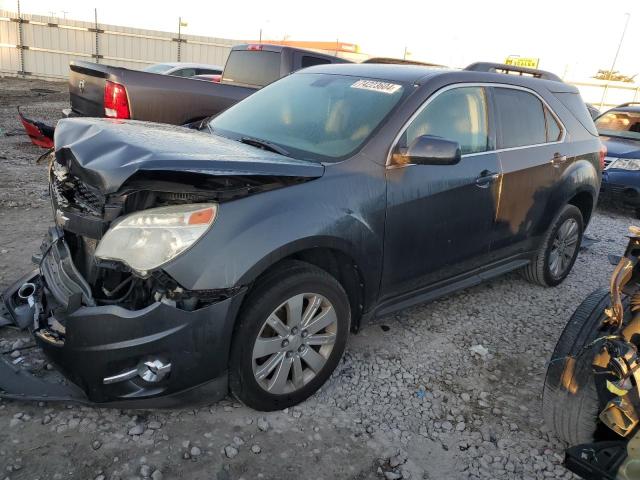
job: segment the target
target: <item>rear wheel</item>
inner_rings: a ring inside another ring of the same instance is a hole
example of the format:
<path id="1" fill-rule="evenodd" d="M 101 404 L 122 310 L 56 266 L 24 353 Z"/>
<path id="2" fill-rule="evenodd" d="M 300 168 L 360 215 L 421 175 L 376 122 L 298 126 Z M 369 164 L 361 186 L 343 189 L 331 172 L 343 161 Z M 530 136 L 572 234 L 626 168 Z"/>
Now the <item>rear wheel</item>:
<path id="1" fill-rule="evenodd" d="M 524 278 L 531 282 L 544 286 L 555 286 L 561 283 L 569 274 L 577 257 L 582 239 L 584 224 L 580 210 L 573 205 L 566 205 L 556 217 L 544 238 L 541 246 L 529 265 L 525 266 L 522 271 Z"/>
<path id="2" fill-rule="evenodd" d="M 230 371 L 230 388 L 236 399 L 253 408 L 267 411 L 285 408 L 299 403 L 314 393 L 329 377 L 337 365 L 344 351 L 349 330 L 350 310 L 347 295 L 337 280 L 326 272 L 312 265 L 292 260 L 261 279 L 249 295 L 242 310 L 232 344 Z"/>
<path id="3" fill-rule="evenodd" d="M 592 364 L 594 356 L 599 350 L 600 344 L 587 349 L 584 347 L 607 333 L 602 327 L 605 316 L 604 310 L 610 305 L 609 292 L 605 289 L 599 289 L 590 294 L 575 311 L 558 340 L 546 373 L 543 394 L 543 415 L 546 425 L 562 440 L 572 445 L 591 442 L 598 425 L 599 402 L 595 384 Z M 625 300 L 625 312 L 629 311 Z"/>

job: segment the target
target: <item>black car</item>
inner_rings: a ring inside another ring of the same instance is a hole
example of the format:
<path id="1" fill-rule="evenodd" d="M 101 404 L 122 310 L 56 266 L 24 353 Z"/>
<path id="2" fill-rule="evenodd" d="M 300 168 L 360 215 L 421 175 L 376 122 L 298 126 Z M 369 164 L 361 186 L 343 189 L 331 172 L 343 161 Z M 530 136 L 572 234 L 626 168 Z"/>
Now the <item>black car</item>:
<path id="1" fill-rule="evenodd" d="M 602 179 L 602 197 L 624 206 L 634 208 L 638 218 L 640 218 L 640 103 L 625 103 L 605 112 L 595 120 L 596 126 L 607 149 L 607 155 L 605 159 L 605 168 Z"/>
<path id="2" fill-rule="evenodd" d="M 49 170 L 54 222 L 35 260 L 39 268 L 3 293 L 6 306 L 16 323 L 30 326 L 40 347 L 81 390 L 84 401 L 114 404 L 167 405 L 189 395 L 212 400 L 230 391 L 241 401 L 256 409 L 269 410 L 287 407 L 308 398 L 327 380 L 341 358 L 349 334 L 367 320 L 468 287 L 517 268 L 538 285 L 555 286 L 569 274 L 598 196 L 601 175 L 600 140 L 578 91 L 549 73 L 493 64 L 475 64 L 462 71 L 445 71 L 416 66 L 343 64 L 311 67 L 277 81 L 194 130 L 169 125 L 91 118 L 62 120 L 57 126 L 55 154 Z M 66 398 L 58 384 L 55 391 L 35 377 L 19 376 L 7 362 L 0 364 L 0 385 L 6 398 Z M 495 73 L 515 70 L 520 76 Z"/>

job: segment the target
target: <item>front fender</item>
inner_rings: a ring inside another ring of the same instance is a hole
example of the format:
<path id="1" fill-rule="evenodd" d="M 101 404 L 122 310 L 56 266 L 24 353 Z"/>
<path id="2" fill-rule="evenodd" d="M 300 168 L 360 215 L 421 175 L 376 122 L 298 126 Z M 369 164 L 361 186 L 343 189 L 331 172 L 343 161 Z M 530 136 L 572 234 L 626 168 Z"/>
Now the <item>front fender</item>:
<path id="1" fill-rule="evenodd" d="M 328 175 L 316 180 L 267 192 L 221 204 L 213 228 L 194 247 L 166 266 L 165 270 L 184 287 L 190 289 L 208 289 L 227 288 L 248 284 L 269 267 L 284 258 L 300 251 L 319 247 L 337 250 L 351 257 L 364 276 L 368 287 L 378 288 L 382 265 L 385 199 L 384 178 L 342 171 L 336 175 Z"/>

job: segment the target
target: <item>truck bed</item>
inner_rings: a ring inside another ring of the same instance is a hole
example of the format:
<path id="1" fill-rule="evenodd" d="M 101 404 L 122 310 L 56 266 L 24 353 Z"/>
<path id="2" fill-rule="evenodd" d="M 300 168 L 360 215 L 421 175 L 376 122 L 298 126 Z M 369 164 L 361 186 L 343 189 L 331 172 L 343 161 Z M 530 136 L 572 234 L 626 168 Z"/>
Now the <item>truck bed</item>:
<path id="1" fill-rule="evenodd" d="M 142 120 L 180 125 L 201 119 L 220 112 L 255 92 L 257 88 L 217 83 L 202 80 L 159 74 L 79 61 L 70 62 L 69 88 L 71 108 L 74 115 L 100 117 L 104 116 L 104 88 L 107 80 L 125 86 L 129 103 L 130 118 L 138 120 Z"/>

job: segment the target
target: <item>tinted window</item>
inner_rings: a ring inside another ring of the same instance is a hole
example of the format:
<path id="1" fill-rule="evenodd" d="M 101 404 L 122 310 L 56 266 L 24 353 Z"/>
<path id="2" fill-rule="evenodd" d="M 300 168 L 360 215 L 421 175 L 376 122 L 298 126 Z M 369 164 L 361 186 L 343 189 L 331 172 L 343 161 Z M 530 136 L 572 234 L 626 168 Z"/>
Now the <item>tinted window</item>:
<path id="1" fill-rule="evenodd" d="M 311 66 L 324 64 L 328 64 L 331 62 L 327 59 L 326 59 L 305 55 L 302 56 L 301 64 L 301 68 L 311 67 Z"/>
<path id="2" fill-rule="evenodd" d="M 196 73 L 194 68 L 183 68 L 185 69 L 180 69 L 172 72 L 168 75 L 183 77 L 191 77 L 195 75 Z"/>
<path id="3" fill-rule="evenodd" d="M 524 91 L 507 88 L 494 88 L 497 114 L 500 121 L 500 129 L 498 136 L 498 148 L 507 148 L 547 143 L 545 115 L 542 102 L 534 95 Z"/>
<path id="4" fill-rule="evenodd" d="M 200 75 L 218 75 L 222 73 L 222 70 L 218 69 L 210 69 L 198 68 L 197 70 L 197 74 Z"/>
<path id="5" fill-rule="evenodd" d="M 578 120 L 587 130 L 587 131 L 593 135 L 598 135 L 598 132 L 595 127 L 592 118 L 587 109 L 586 105 L 578 93 L 553 93 L 563 104 Z"/>
<path id="6" fill-rule="evenodd" d="M 286 149 L 293 157 L 314 160 L 331 160 L 347 156 L 360 147 L 370 136 L 402 98 L 404 89 L 402 85 L 348 76 L 298 73 L 288 76 L 257 92 L 220 114 L 209 123 L 214 133 L 236 139 L 251 137 L 269 141 Z"/>
<path id="7" fill-rule="evenodd" d="M 223 76 L 224 82 L 256 86 L 265 86 L 280 78 L 280 62 L 281 58 L 280 53 L 264 51 L 246 51 L 238 50 L 231 52 L 226 64 Z"/>
<path id="8" fill-rule="evenodd" d="M 560 125 L 548 109 L 545 107 L 544 109 L 547 128 L 547 141 L 552 142 L 560 140 L 561 135 L 562 133 Z"/>
<path id="9" fill-rule="evenodd" d="M 484 88 L 478 87 L 462 87 L 446 91 L 433 99 L 427 105 L 411 123 L 407 129 L 403 141 L 407 147 L 418 137 L 424 135 L 439 136 L 459 143 L 463 154 L 480 152 L 488 150 L 489 146 L 486 93 Z"/>

